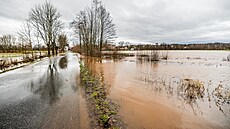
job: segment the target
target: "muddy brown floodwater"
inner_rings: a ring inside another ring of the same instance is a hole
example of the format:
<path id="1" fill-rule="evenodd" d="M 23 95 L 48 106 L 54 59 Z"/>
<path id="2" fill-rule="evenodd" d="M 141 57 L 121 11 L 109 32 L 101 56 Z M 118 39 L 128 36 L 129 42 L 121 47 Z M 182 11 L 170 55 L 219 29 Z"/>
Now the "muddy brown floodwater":
<path id="1" fill-rule="evenodd" d="M 94 73 L 100 78 L 102 82 L 106 83 L 110 99 L 120 105 L 119 114 L 127 125 L 128 128 L 167 129 L 183 128 L 190 129 L 198 129 L 202 128 L 206 129 L 229 129 L 230 127 L 230 63 L 224 60 L 230 52 L 228 51 L 168 51 L 170 56 L 169 60 L 164 60 L 157 62 L 138 61 L 135 57 L 128 57 L 118 60 L 91 58 L 85 59 L 91 70 Z M 188 90 L 183 89 L 183 81 L 193 80 L 203 86 L 204 88 L 200 97 L 188 97 Z M 160 55 L 167 52 L 165 51 L 161 51 Z"/>

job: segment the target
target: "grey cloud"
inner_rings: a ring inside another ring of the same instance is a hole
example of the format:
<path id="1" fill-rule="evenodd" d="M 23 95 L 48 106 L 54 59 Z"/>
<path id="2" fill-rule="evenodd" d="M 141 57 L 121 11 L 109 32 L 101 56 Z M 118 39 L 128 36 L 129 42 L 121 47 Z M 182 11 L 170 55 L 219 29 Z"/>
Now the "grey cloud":
<path id="1" fill-rule="evenodd" d="M 230 20 L 229 13 L 230 12 L 229 8 L 230 4 L 227 0 L 223 1 L 213 0 L 195 0 L 191 1 L 185 0 L 160 0 L 150 1 L 146 0 L 138 1 L 131 2 L 126 0 L 125 2 L 123 1 L 122 5 L 115 6 L 112 11 L 115 15 L 119 15 L 118 19 L 115 20 L 120 31 L 118 31 L 119 36 L 129 39 L 138 39 L 142 41 L 156 41 L 160 42 L 164 41 L 171 42 L 196 41 L 201 40 L 195 37 L 199 35 L 208 35 L 208 33 L 213 33 L 218 31 L 211 27 L 220 24 L 218 28 L 226 28 L 222 35 L 225 35 L 225 39 L 228 39 L 227 35 L 228 30 L 230 30 L 228 22 L 227 26 L 222 23 Z M 217 34 L 215 40 L 222 40 L 223 38 L 219 39 Z M 212 37 L 207 37 L 207 39 L 202 39 L 202 41 L 209 40 L 208 38 L 214 38 Z M 207 29 L 201 29 L 205 27 Z"/>
<path id="2" fill-rule="evenodd" d="M 134 41 L 139 42 L 198 42 L 219 41 L 230 42 L 230 37 L 230 1 L 228 0 L 158 0 L 103 0 L 103 3 L 111 14 L 117 27 L 118 40 Z M 15 20 L 15 27 L 21 22 L 25 19 L 28 14 L 29 9 L 33 7 L 35 4 L 44 2 L 45 1 L 25 0 L 16 1 L 10 0 L 1 0 L 0 9 L 0 17 L 10 20 L 12 24 Z M 65 23 L 65 27 L 68 28 L 68 24 L 75 18 L 76 14 L 86 6 L 90 4 L 91 0 L 54 0 L 50 0 L 59 10 L 62 15 L 62 19 Z M 7 28 L 7 26 L 4 26 L 0 31 L 0 33 L 10 32 Z M 0 26 L 6 25 L 3 21 L 0 21 Z M 12 25 L 8 28 L 12 30 Z"/>

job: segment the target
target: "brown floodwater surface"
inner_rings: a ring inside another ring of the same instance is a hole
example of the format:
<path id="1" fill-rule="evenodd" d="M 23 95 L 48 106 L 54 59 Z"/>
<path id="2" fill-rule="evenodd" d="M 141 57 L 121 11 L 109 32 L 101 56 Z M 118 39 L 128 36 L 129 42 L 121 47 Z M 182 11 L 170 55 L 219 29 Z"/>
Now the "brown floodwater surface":
<path id="1" fill-rule="evenodd" d="M 224 61 L 224 60 L 230 52 L 226 51 L 167 51 L 167 52 L 170 56 L 169 60 L 164 60 L 157 62 L 138 61 L 135 57 L 128 57 L 121 60 L 115 60 L 92 58 L 83 59 L 88 65 L 93 73 L 94 73 L 99 77 L 102 82 L 106 83 L 109 95 L 108 97 L 118 104 L 120 107 L 119 114 L 123 120 L 127 125 L 128 128 L 145 128 L 149 129 L 154 128 L 160 129 L 185 128 L 192 129 L 207 128 L 230 129 L 230 123 L 230 62 Z M 201 98 L 186 97 L 186 90 L 182 89 L 183 80 L 197 80 L 204 85 L 204 94 Z M 162 51 L 160 54 L 165 53 L 166 51 Z"/>

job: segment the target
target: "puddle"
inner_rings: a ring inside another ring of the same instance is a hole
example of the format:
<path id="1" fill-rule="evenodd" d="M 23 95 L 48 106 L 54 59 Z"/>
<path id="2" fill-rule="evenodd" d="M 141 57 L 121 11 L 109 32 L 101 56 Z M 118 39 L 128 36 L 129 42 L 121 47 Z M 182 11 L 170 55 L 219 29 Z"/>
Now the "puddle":
<path id="1" fill-rule="evenodd" d="M 52 58 L 48 58 L 41 61 L 37 63 L 21 68 L 4 73 L 0 75 L 0 81 L 2 86 L 0 86 L 0 128 L 66 128 L 70 129 L 81 128 L 90 128 L 89 124 L 90 119 L 88 116 L 85 99 L 81 93 L 78 82 L 79 82 L 80 70 L 77 56 L 71 53 L 68 53 L 64 56 L 59 56 Z"/>

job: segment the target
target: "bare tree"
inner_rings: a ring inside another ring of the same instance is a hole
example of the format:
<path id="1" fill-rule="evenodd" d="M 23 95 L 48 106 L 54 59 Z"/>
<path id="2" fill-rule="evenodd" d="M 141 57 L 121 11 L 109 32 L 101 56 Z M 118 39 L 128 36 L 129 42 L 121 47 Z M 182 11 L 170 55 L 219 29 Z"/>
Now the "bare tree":
<path id="1" fill-rule="evenodd" d="M 51 47 L 53 52 L 52 54 L 54 55 L 54 51 L 56 46 L 56 38 L 58 34 L 62 28 L 63 25 L 61 21 L 60 20 L 61 15 L 60 14 L 57 10 L 51 3 L 47 2 L 43 3 L 45 4 L 39 5 L 41 4 L 34 6 L 36 7 L 32 8 L 29 14 L 29 20 L 31 21 L 32 25 L 34 28 L 34 30 L 38 32 L 39 36 L 47 46 L 48 50 L 48 56 L 50 56 L 50 53 Z"/>
<path id="2" fill-rule="evenodd" d="M 32 27 L 30 22 L 28 21 L 30 20 L 26 20 L 26 21 L 17 32 L 17 33 L 21 39 L 25 42 L 25 55 L 26 53 L 26 49 L 28 48 L 26 48 L 28 45 L 29 49 L 31 49 L 32 58 L 34 57 L 33 55 L 32 40 Z"/>
<path id="3" fill-rule="evenodd" d="M 10 52 L 12 49 L 14 45 L 15 39 L 12 35 L 2 35 L 4 36 L 0 37 L 0 42 L 2 51 L 5 52 Z"/>
<path id="4" fill-rule="evenodd" d="M 52 36 L 53 40 L 52 41 L 52 53 L 54 56 L 54 50 L 56 55 L 57 55 L 58 46 L 57 45 L 58 40 L 58 36 L 61 32 L 62 27 L 63 29 L 62 25 L 63 25 L 60 21 L 56 21 L 55 20 L 54 25 Z"/>
<path id="5" fill-rule="evenodd" d="M 63 53 L 64 51 L 65 46 L 69 45 L 68 44 L 67 36 L 65 34 L 61 34 L 61 36 L 60 34 L 58 38 L 59 48 L 60 48 Z"/>
<path id="6" fill-rule="evenodd" d="M 80 45 L 80 49 L 82 49 L 84 53 L 91 56 L 101 52 L 104 43 L 105 45 L 107 41 L 111 39 L 115 38 L 116 32 L 116 28 L 114 23 L 113 25 L 113 21 L 112 18 L 105 8 L 102 4 L 102 2 L 97 0 L 94 0 L 91 6 L 92 7 L 87 7 L 77 15 L 77 17 L 71 22 L 71 26 L 79 39 Z"/>
<path id="7" fill-rule="evenodd" d="M 34 35 L 36 38 L 37 44 L 37 48 L 39 52 L 39 56 L 41 59 L 41 51 L 40 46 L 41 48 L 40 40 L 39 31 L 38 30 L 39 26 L 37 22 L 35 29 L 37 29 L 37 31 L 34 31 Z"/>
<path id="8" fill-rule="evenodd" d="M 99 15 L 100 23 L 100 51 L 102 51 L 103 43 L 109 39 L 111 39 L 115 38 L 116 32 L 115 24 L 112 23 L 113 20 L 111 16 L 110 17 L 110 13 L 107 12 L 104 6 L 100 5 L 100 17 Z"/>
<path id="9" fill-rule="evenodd" d="M 0 37 L 1 49 L 3 52 L 6 52 L 8 44 L 7 35 L 2 35 L 4 36 Z"/>

